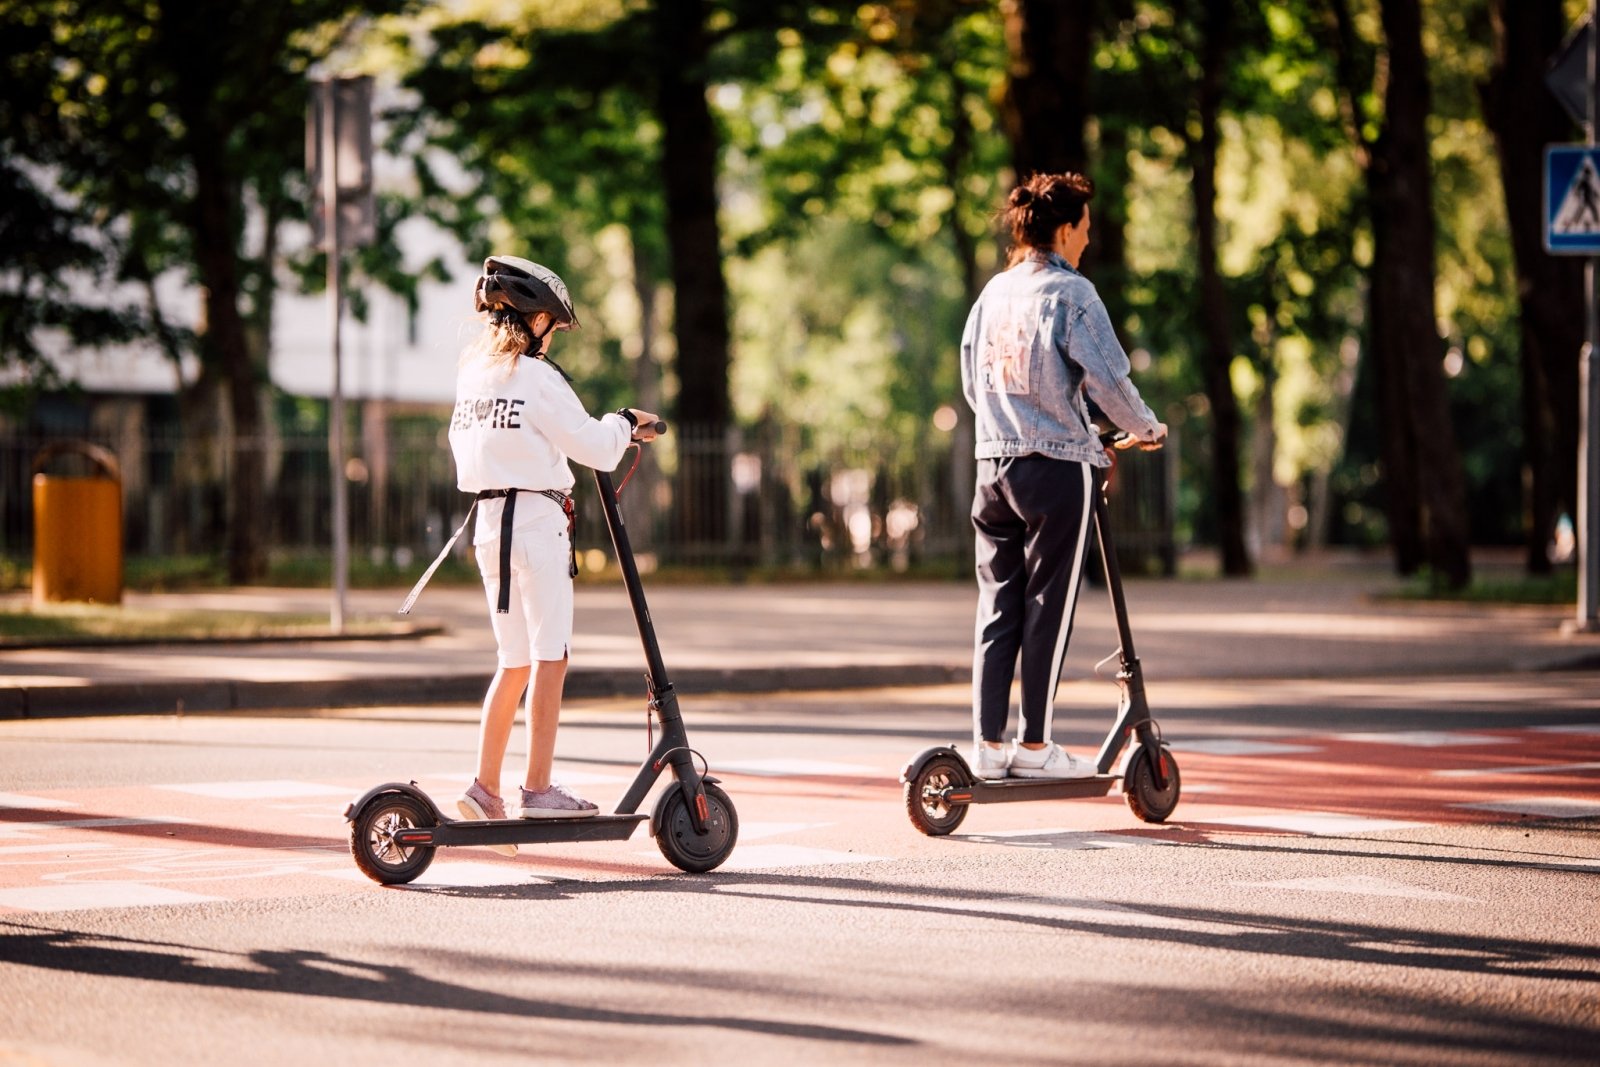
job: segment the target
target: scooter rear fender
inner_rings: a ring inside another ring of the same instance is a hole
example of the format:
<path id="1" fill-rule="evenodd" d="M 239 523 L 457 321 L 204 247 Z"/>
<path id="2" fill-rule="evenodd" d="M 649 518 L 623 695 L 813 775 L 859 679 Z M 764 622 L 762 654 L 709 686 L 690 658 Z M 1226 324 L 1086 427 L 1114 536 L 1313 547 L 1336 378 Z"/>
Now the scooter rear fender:
<path id="1" fill-rule="evenodd" d="M 414 781 L 409 783 L 391 782 L 374 787 L 352 802 L 343 813 L 347 821 L 354 821 L 360 812 L 374 799 L 385 794 L 397 793 L 409 796 L 425 805 L 434 814 L 436 822 L 442 823 L 447 819 L 430 797 L 417 786 Z"/>
<path id="2" fill-rule="evenodd" d="M 960 752 L 952 745 L 938 745 L 920 752 L 909 761 L 903 769 L 899 779 L 901 783 L 908 783 L 914 779 L 931 760 L 941 756 L 953 757 L 966 769 L 969 780 L 975 777 Z"/>

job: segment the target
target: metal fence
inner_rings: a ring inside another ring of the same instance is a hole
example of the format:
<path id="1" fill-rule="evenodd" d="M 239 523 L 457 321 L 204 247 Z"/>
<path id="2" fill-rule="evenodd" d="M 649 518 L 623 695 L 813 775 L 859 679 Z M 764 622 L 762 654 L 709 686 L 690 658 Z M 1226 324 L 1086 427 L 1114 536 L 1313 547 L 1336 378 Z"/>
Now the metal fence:
<path id="1" fill-rule="evenodd" d="M 643 565 L 839 572 L 871 568 L 907 569 L 970 560 L 970 458 L 956 460 L 949 435 L 895 447 L 803 451 L 790 433 L 674 434 L 647 449 L 622 495 L 622 510 Z M 421 570 L 464 516 L 471 499 L 459 491 L 443 426 L 436 431 L 362 434 L 345 462 L 351 557 Z M 135 442 L 86 438 L 118 453 L 124 502 L 124 551 L 130 557 L 220 555 L 226 542 L 232 446 L 186 438 L 141 438 Z M 326 438 L 288 436 L 260 441 L 266 475 L 260 497 L 238 505 L 273 557 L 326 557 L 331 545 L 330 465 Z M 1120 464 L 1111 497 L 1120 558 L 1134 572 L 1172 572 L 1174 567 L 1172 462 L 1162 453 Z M 25 561 L 32 553 L 32 469 L 35 457 L 55 439 L 0 435 L 0 556 Z M 590 479 L 579 469 L 577 547 L 588 570 L 604 566 L 610 548 Z M 613 479 L 620 483 L 633 458 L 630 453 Z"/>

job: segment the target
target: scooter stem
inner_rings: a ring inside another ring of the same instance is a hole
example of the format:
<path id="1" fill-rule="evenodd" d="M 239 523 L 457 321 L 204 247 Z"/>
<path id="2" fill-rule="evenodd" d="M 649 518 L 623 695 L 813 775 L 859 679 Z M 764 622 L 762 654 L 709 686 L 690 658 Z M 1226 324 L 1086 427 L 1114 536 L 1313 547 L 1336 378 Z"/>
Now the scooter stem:
<path id="1" fill-rule="evenodd" d="M 1106 497 L 1107 480 L 1103 472 L 1096 471 L 1092 511 L 1099 548 L 1118 633 L 1122 661 L 1125 666 L 1137 660 L 1133 642 L 1119 564 L 1110 536 L 1109 508 Z"/>
<path id="2" fill-rule="evenodd" d="M 595 470 L 594 475 L 605 519 L 632 608 L 644 651 L 652 694 L 657 697 L 670 690 L 671 686 L 663 661 L 629 538 L 619 508 L 609 472 Z"/>
<path id="3" fill-rule="evenodd" d="M 595 470 L 594 475 L 605 519 L 632 608 L 645 656 L 650 693 L 650 710 L 662 727 L 662 737 L 646 763 L 657 774 L 664 763 L 670 764 L 684 795 L 693 829 L 698 833 L 705 833 L 708 810 L 702 779 L 694 766 L 676 696 L 666 671 L 634 556 L 609 472 Z M 643 773 L 619 804 L 619 811 L 633 812 L 643 800 L 652 777 Z"/>

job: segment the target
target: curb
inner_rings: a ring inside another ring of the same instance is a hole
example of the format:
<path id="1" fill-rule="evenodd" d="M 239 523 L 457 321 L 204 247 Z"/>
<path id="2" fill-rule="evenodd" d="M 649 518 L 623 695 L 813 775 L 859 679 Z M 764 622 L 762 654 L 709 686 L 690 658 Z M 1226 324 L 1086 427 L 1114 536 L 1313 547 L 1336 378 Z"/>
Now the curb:
<path id="1" fill-rule="evenodd" d="M 234 681 L 212 680 L 112 683 L 84 686 L 12 686 L 0 688 L 0 721 L 131 714 L 180 715 L 184 713 L 382 706 L 394 704 L 480 704 L 491 675 L 484 672 L 443 676 L 313 681 Z M 678 692 L 759 693 L 786 691 L 937 685 L 970 680 L 970 666 L 945 664 L 907 664 L 733 669 L 684 669 L 670 676 Z M 580 670 L 569 672 L 564 695 L 571 697 L 644 696 L 645 682 L 642 670 Z"/>

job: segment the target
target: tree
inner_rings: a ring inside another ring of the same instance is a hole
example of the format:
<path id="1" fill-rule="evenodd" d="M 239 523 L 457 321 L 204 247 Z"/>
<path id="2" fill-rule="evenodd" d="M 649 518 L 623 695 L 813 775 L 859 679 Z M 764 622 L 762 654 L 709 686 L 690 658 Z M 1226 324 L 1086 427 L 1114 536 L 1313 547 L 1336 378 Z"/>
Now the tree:
<path id="1" fill-rule="evenodd" d="M 1200 68 L 1193 98 L 1197 130 L 1193 133 L 1184 125 L 1185 150 L 1191 164 L 1202 336 L 1201 362 L 1211 418 L 1211 484 L 1216 497 L 1217 535 L 1223 575 L 1247 576 L 1253 567 L 1244 543 L 1245 505 L 1240 486 L 1240 453 L 1241 417 L 1232 379 L 1232 366 L 1235 354 L 1229 301 L 1220 270 L 1217 230 L 1216 185 L 1220 137 L 1219 124 L 1235 21 L 1234 0 L 1203 0 L 1198 20 L 1200 31 Z"/>
<path id="2" fill-rule="evenodd" d="M 227 484 L 226 555 L 230 580 L 247 582 L 264 571 L 262 541 L 265 464 L 261 403 L 273 296 L 277 221 L 299 207 L 306 72 L 333 40 L 312 32 L 355 11 L 375 12 L 400 3 L 355 4 L 349 0 L 240 0 L 223 8 L 196 0 L 14 0 L 0 7 L 0 38 L 10 72 L 5 119 L 8 152 L 40 169 L 76 211 L 95 220 L 114 271 L 97 270 L 99 284 L 122 280 L 144 286 L 149 301 L 138 326 L 175 357 L 193 344 L 202 370 L 193 388 L 225 390 L 231 467 Z M 202 315 L 191 332 L 171 327 L 154 297 L 154 280 L 169 270 L 182 270 L 202 294 Z M 39 265 L 24 248 L 6 246 L 7 267 L 37 274 Z M 247 237 L 247 215 L 253 208 L 265 225 L 258 242 Z M 77 266 L 94 270 L 93 259 L 79 256 Z"/>
<path id="3" fill-rule="evenodd" d="M 1162 128 L 1178 139 L 1189 174 L 1187 192 L 1193 215 L 1193 294 L 1187 294 L 1197 338 L 1194 355 L 1206 401 L 1209 424 L 1207 487 L 1223 574 L 1247 576 L 1253 568 L 1245 544 L 1246 511 L 1241 482 L 1241 447 L 1243 420 L 1233 382 L 1236 327 L 1232 296 L 1220 265 L 1221 239 L 1217 188 L 1224 113 L 1250 98 L 1248 64 L 1233 62 L 1247 28 L 1234 0 L 1176 0 L 1159 10 L 1159 19 L 1146 11 L 1138 31 L 1125 41 L 1134 54 L 1134 76 L 1121 78 L 1128 91 L 1116 94 L 1120 120 L 1101 124 L 1113 130 L 1142 126 Z"/>
<path id="4" fill-rule="evenodd" d="M 526 184 L 563 191 L 573 184 L 528 146 L 559 137 L 577 136 L 596 125 L 569 108 L 562 112 L 574 125 L 554 129 L 547 108 L 552 100 L 583 100 L 634 128 L 636 154 L 655 163 L 654 174 L 621 198 L 628 203 L 652 200 L 664 240 L 673 295 L 678 392 L 673 413 L 681 441 L 678 492 L 674 511 L 680 538 L 718 545 L 727 539 L 727 472 L 719 450 L 732 421 L 728 300 L 718 190 L 722 138 L 706 98 L 712 83 L 758 78 L 779 50 L 780 32 L 800 27 L 819 41 L 846 32 L 854 5 L 802 0 L 656 0 L 561 21 L 457 22 L 433 31 L 437 47 L 407 81 L 444 120 L 475 147 L 467 163 L 480 174 L 517 174 Z M 610 221 L 603 206 L 597 217 L 579 220 L 592 231 Z M 593 187 L 614 190 L 618 183 L 602 175 Z M 620 99 L 628 108 L 607 107 Z"/>
<path id="5" fill-rule="evenodd" d="M 1463 587 L 1471 577 L 1463 470 L 1448 407 L 1434 304 L 1435 236 L 1427 126 L 1430 95 L 1419 0 L 1381 0 L 1380 13 L 1385 48 L 1380 89 L 1372 91 L 1373 77 L 1357 74 L 1360 66 L 1376 67 L 1360 43 L 1347 0 L 1334 0 L 1330 6 L 1337 38 L 1337 55 L 1348 121 L 1364 169 L 1373 247 L 1369 295 L 1369 363 L 1376 380 L 1389 533 L 1399 572 L 1408 575 L 1427 565 L 1433 580 L 1453 589 Z M 1369 101 L 1381 92 L 1383 109 L 1376 112 Z"/>
<path id="6" fill-rule="evenodd" d="M 1572 123 L 1543 82 L 1546 65 L 1561 43 L 1565 25 L 1561 0 L 1493 0 L 1495 60 L 1491 77 L 1482 87 L 1483 111 L 1496 138 L 1508 220 L 1515 256 L 1520 315 L 1523 454 L 1528 476 L 1525 566 L 1532 574 L 1550 571 L 1549 548 L 1561 510 L 1576 512 L 1578 441 L 1578 353 L 1583 342 L 1582 303 L 1583 272 L 1580 259 L 1550 255 L 1543 249 L 1543 148 L 1572 138 Z"/>
<path id="7" fill-rule="evenodd" d="M 1085 127 L 1092 113 L 1089 89 L 1097 3 L 1074 0 L 1006 0 L 1001 4 L 1009 53 L 1002 111 L 1012 148 L 1013 169 L 1019 180 L 1035 173 L 1088 172 L 1090 163 Z"/>

